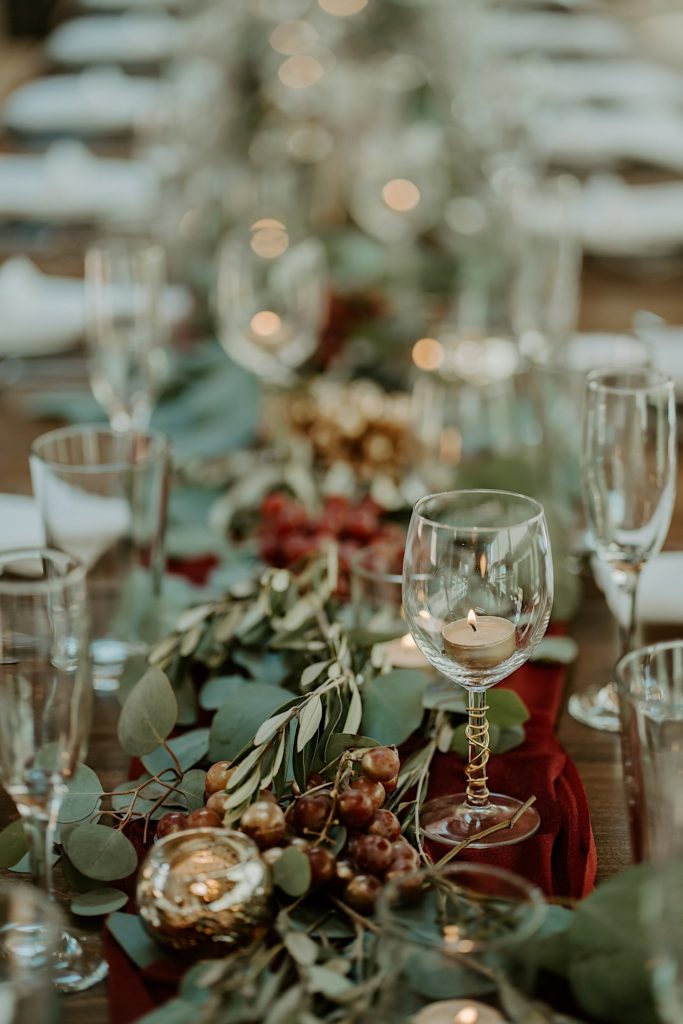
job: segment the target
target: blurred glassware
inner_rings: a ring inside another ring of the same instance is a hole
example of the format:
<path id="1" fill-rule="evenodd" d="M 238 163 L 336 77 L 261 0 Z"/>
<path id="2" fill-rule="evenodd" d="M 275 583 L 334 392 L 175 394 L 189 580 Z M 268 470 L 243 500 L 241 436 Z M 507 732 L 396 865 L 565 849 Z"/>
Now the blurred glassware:
<path id="1" fill-rule="evenodd" d="M 0 884 L 0 985 L 3 1024 L 27 1024 L 33 1022 L 44 1024 L 57 1024 L 59 1013 L 54 991 L 52 964 L 58 953 L 65 924 L 56 905 L 37 889 L 17 881 L 10 883 L 5 881 Z"/>
<path id="2" fill-rule="evenodd" d="M 61 805 L 71 779 L 85 752 L 91 724 L 92 696 L 88 654 L 88 617 L 84 566 L 62 551 L 33 548 L 0 553 L 0 779 L 18 808 L 25 829 L 33 881 L 49 896 L 52 890 L 53 842 Z M 76 991 L 90 987 L 105 976 L 107 967 L 98 954 L 93 956 L 79 940 L 63 930 L 52 965 L 54 981 L 62 991 Z M 41 968 L 52 951 L 51 931 L 32 927 L 23 933 L 26 941 L 21 951 L 27 970 Z"/>
<path id="3" fill-rule="evenodd" d="M 379 897 L 378 916 L 381 928 L 376 941 L 375 957 L 386 976 L 372 1020 L 382 1019 L 383 1024 L 404 1024 L 427 1005 L 435 1001 L 468 995 L 475 996 L 488 989 L 490 982 L 486 976 L 490 970 L 502 970 L 514 977 L 517 987 L 530 991 L 536 973 L 528 959 L 521 956 L 524 945 L 541 928 L 547 908 L 539 889 L 508 870 L 477 864 L 455 864 L 416 873 L 388 883 Z"/>
<path id="4" fill-rule="evenodd" d="M 235 230 L 224 239 L 219 250 L 216 304 L 217 308 L 219 339 L 228 355 L 270 384 L 287 385 L 296 381 L 296 371 L 315 351 L 325 316 L 327 280 L 323 247 L 314 237 L 298 240 L 290 234 L 290 223 L 278 212 L 264 211 L 246 227 Z"/>
<path id="5" fill-rule="evenodd" d="M 166 280 L 166 261 L 163 246 L 147 241 L 121 238 L 103 240 L 87 249 L 85 261 L 85 289 L 89 375 L 94 396 L 106 411 L 112 428 L 117 431 L 144 430 L 149 426 L 152 412 L 166 373 L 168 329 L 163 303 Z"/>
<path id="6" fill-rule="evenodd" d="M 575 334 L 558 347 L 549 346 L 531 355 L 529 380 L 531 393 L 543 434 L 541 447 L 545 487 L 554 504 L 567 510 L 569 528 L 572 533 L 571 547 L 578 558 L 590 550 L 590 540 L 586 528 L 581 489 L 581 427 L 586 378 L 589 372 L 598 368 L 621 370 L 648 368 L 651 363 L 651 350 L 645 342 L 631 335 L 589 334 Z"/>
<path id="7" fill-rule="evenodd" d="M 609 567 L 616 585 L 628 600 L 628 611 L 625 620 L 619 622 L 621 657 L 630 650 L 633 641 L 638 578 L 643 565 L 660 551 L 669 529 L 675 499 L 676 477 L 676 410 L 673 381 L 656 371 L 638 370 L 620 372 L 597 370 L 587 376 L 584 405 L 581 471 L 585 513 L 598 556 Z M 594 728 L 619 732 L 620 724 L 614 683 L 572 695 L 569 704 L 570 713 L 579 721 Z"/>
<path id="8" fill-rule="evenodd" d="M 96 692 L 116 690 L 128 657 L 145 654 L 157 637 L 164 554 L 164 536 L 170 472 L 170 449 L 167 439 L 160 432 L 119 434 L 93 425 L 61 428 L 39 436 L 31 446 L 30 465 L 33 489 L 41 513 L 47 543 L 77 557 L 85 564 L 92 619 L 91 652 Z"/>

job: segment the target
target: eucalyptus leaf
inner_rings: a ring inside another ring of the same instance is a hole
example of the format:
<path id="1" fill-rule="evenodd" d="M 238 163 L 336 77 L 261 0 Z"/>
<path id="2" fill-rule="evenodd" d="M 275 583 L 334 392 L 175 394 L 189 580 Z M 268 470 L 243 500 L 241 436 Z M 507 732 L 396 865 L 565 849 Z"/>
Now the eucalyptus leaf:
<path id="1" fill-rule="evenodd" d="M 386 674 L 378 676 L 369 683 L 365 684 L 363 691 L 364 700 L 363 715 L 361 726 L 364 733 L 376 736 L 379 743 L 383 745 L 400 745 L 419 727 L 423 716 L 423 694 L 429 678 L 424 672 L 408 669 L 396 669 Z"/>
<path id="2" fill-rule="evenodd" d="M 100 781 L 94 770 L 84 764 L 79 764 L 69 783 L 67 791 L 59 810 L 58 822 L 63 823 L 80 821 L 89 816 L 98 808 L 103 791 Z"/>
<path id="3" fill-rule="evenodd" d="M 61 872 L 69 887 L 79 893 L 86 893 L 102 887 L 100 881 L 95 879 L 89 878 L 77 869 L 72 863 L 64 851 L 62 854 L 60 864 Z"/>
<path id="4" fill-rule="evenodd" d="M 18 863 L 28 851 L 28 845 L 21 818 L 6 826 L 0 833 L 0 868 L 10 868 Z"/>
<path id="5" fill-rule="evenodd" d="M 217 761 L 222 759 L 235 760 L 243 748 L 250 743 L 264 720 L 277 710 L 282 709 L 286 695 L 282 689 L 268 684 L 255 682 L 247 684 L 240 692 L 240 699 L 220 708 L 214 717 L 210 733 L 209 756 L 212 761 Z"/>
<path id="6" fill-rule="evenodd" d="M 128 901 L 127 893 L 114 888 L 104 887 L 94 889 L 88 892 L 80 894 L 72 899 L 70 906 L 71 911 L 80 916 L 99 916 L 106 915 L 122 908 Z"/>
<path id="7" fill-rule="evenodd" d="M 343 975 L 324 966 L 312 966 L 309 971 L 309 982 L 308 986 L 311 991 L 320 993 L 333 1001 L 339 996 L 347 992 L 352 986 L 351 981 Z"/>
<path id="8" fill-rule="evenodd" d="M 168 678 L 160 669 L 154 667 L 149 669 L 128 695 L 123 705 L 119 719 L 117 731 L 119 741 L 124 751 L 133 756 L 140 756 L 151 753 L 167 738 L 177 721 L 178 709 L 176 697 Z"/>
<path id="9" fill-rule="evenodd" d="M 183 772 L 187 771 L 205 758 L 207 753 L 209 741 L 209 729 L 202 727 L 187 732 L 168 741 L 168 746 L 173 750 Z M 159 747 L 142 758 L 142 763 L 150 774 L 157 775 L 174 767 L 173 760 L 166 749 Z"/>
<path id="10" fill-rule="evenodd" d="M 199 694 L 199 705 L 206 710 L 216 710 L 236 698 L 247 683 L 246 679 L 241 676 L 232 675 L 228 676 L 217 676 L 210 679 L 203 686 Z"/>
<path id="11" fill-rule="evenodd" d="M 529 711 L 519 696 L 513 690 L 502 688 L 487 691 L 486 699 L 488 706 L 488 718 L 490 723 L 494 723 L 501 728 L 509 728 L 523 723 L 529 719 Z"/>
<path id="12" fill-rule="evenodd" d="M 273 883 L 288 895 L 294 898 L 300 897 L 308 891 L 311 881 L 311 870 L 308 858 L 303 852 L 295 847 L 288 847 L 276 861 L 272 869 Z"/>
<path id="13" fill-rule="evenodd" d="M 66 852 L 76 868 L 88 877 L 104 881 L 108 881 L 127 877 L 136 869 L 138 861 L 135 849 L 130 841 L 121 831 L 98 824 L 80 824 L 70 832 L 65 844 Z"/>
<path id="14" fill-rule="evenodd" d="M 463 688 L 445 679 L 440 679 L 429 684 L 423 692 L 423 708 L 428 709 L 443 710 L 455 713 L 467 714 L 467 696 Z"/>
<path id="15" fill-rule="evenodd" d="M 198 810 L 205 805 L 204 795 L 205 791 L 206 772 L 200 769 L 191 769 L 184 774 L 178 788 L 180 794 L 184 797 L 188 811 Z"/>

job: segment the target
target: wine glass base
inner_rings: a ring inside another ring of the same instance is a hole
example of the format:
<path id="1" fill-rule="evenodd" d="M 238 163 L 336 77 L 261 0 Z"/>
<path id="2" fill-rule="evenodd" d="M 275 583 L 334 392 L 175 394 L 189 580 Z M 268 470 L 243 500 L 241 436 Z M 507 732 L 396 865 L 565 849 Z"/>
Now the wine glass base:
<path id="1" fill-rule="evenodd" d="M 478 838 L 477 834 L 503 822 L 509 821 L 522 806 L 522 801 L 500 794 L 490 794 L 488 806 L 479 808 L 471 806 L 466 802 L 466 793 L 461 793 L 453 796 L 443 797 L 427 802 L 423 808 L 421 818 L 422 830 L 427 837 L 443 844 L 453 846 L 467 840 L 471 849 L 483 849 L 516 844 L 532 836 L 540 826 L 540 817 L 533 806 L 528 808 L 512 826 Z"/>
<path id="2" fill-rule="evenodd" d="M 616 733 L 620 731 L 620 719 L 614 685 L 611 683 L 600 687 L 594 686 L 579 694 L 573 694 L 568 703 L 568 709 L 573 718 L 582 724 L 598 730 Z"/>
<path id="3" fill-rule="evenodd" d="M 108 964 L 95 949 L 90 950 L 88 939 L 81 941 L 65 930 L 62 936 L 62 941 L 53 959 L 53 974 L 54 984 L 58 991 L 65 993 L 83 991 L 103 980 L 108 972 Z M 90 941 L 95 944 L 94 936 Z"/>

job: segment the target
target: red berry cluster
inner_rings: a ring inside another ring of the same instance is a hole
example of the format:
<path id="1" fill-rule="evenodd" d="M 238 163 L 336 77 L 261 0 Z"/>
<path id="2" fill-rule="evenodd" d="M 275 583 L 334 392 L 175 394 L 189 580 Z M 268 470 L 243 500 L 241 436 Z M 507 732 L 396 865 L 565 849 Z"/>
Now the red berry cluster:
<path id="1" fill-rule="evenodd" d="M 317 553 L 326 539 L 333 538 L 338 542 L 341 574 L 340 594 L 348 594 L 348 575 L 351 555 L 359 548 L 377 542 L 401 544 L 403 537 L 401 529 L 395 524 L 382 521 L 383 509 L 369 497 L 355 504 L 344 496 L 331 496 L 326 499 L 319 515 L 313 515 L 299 502 L 284 492 L 278 491 L 268 495 L 261 505 L 260 554 L 265 562 L 278 568 L 291 568 L 304 559 Z"/>

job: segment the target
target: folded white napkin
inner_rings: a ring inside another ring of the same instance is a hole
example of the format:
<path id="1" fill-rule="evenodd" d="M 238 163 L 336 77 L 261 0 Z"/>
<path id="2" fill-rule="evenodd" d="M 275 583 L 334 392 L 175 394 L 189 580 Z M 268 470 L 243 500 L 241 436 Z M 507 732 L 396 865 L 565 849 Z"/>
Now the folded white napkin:
<path id="1" fill-rule="evenodd" d="M 638 588 L 636 614 L 638 622 L 645 624 L 651 623 L 672 624 L 683 623 L 683 588 L 680 583 L 683 578 L 683 551 L 665 551 L 647 563 L 641 574 Z M 592 557 L 592 566 L 596 583 L 604 593 L 610 610 L 618 621 L 625 623 L 629 612 L 628 598 L 623 595 L 616 586 L 608 568 L 596 555 Z"/>
<path id="2" fill-rule="evenodd" d="M 608 61 L 593 59 L 566 59 L 549 62 L 542 70 L 543 103 L 579 104 L 604 103 L 628 105 L 661 104 L 676 106 L 683 104 L 683 77 L 671 69 L 644 61 L 617 59 Z"/>
<path id="3" fill-rule="evenodd" d="M 41 547 L 44 543 L 44 533 L 40 514 L 34 498 L 16 494 L 2 493 L 0 497 L 0 550 L 9 550 L 22 548 Z"/>
<path id="4" fill-rule="evenodd" d="M 79 74 L 57 75 L 31 81 L 20 86 L 10 94 L 3 107 L 2 118 L 7 126 L 17 131 L 45 133 L 70 132 L 86 134 L 117 133 L 132 130 L 136 123 L 148 116 L 162 100 L 167 87 L 157 79 L 128 75 L 115 67 L 96 67 L 87 69 Z"/>
<path id="5" fill-rule="evenodd" d="M 163 61 L 181 52 L 185 38 L 185 29 L 182 22 L 163 12 L 151 14 L 98 15 L 74 18 L 63 23 L 50 36 L 47 42 L 47 54 L 53 60 L 64 65 L 81 65 L 99 63 L 120 63 L 124 65 Z"/>
<path id="6" fill-rule="evenodd" d="M 634 318 L 634 328 L 637 335 L 648 343 L 652 352 L 654 365 L 657 369 L 671 377 L 674 381 L 678 395 L 683 394 L 683 326 L 669 326 L 662 319 L 651 313 L 639 312 Z"/>
<path id="7" fill-rule="evenodd" d="M 536 52 L 557 55 L 567 54 L 606 57 L 624 56 L 633 52 L 634 44 L 629 32 L 614 19 L 591 14 L 576 14 L 507 9 L 491 15 L 487 33 L 489 43 L 504 53 L 524 55 Z"/>
<path id="8" fill-rule="evenodd" d="M 683 182 L 671 182 L 647 185 L 628 185 L 617 175 L 593 175 L 583 188 L 579 208 L 579 232 L 585 250 L 594 254 L 629 257 L 664 255 L 683 247 Z M 681 160 L 683 168 L 683 119 L 680 123 Z"/>
<path id="9" fill-rule="evenodd" d="M 109 225 L 150 223 L 157 216 L 160 191 L 159 177 L 151 166 L 138 161 L 95 157 L 81 142 L 61 141 L 49 147 L 44 155 L 34 156 L 11 154 L 0 155 L 0 215 L 23 219 L 58 221 L 94 222 Z"/>

